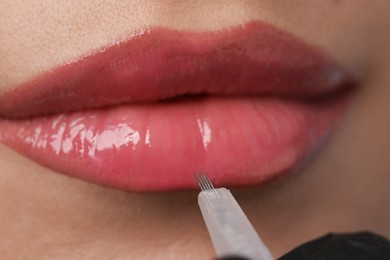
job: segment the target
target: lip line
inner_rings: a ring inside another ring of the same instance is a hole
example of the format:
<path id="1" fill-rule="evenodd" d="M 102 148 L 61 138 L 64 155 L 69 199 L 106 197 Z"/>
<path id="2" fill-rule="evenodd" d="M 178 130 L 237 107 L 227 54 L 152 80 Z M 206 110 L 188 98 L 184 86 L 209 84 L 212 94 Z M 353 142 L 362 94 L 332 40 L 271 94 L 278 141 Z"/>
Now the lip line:
<path id="1" fill-rule="evenodd" d="M 194 38 L 187 43 L 187 33 L 161 29 L 111 48 L 103 52 L 45 74 L 7 94 L 0 97 L 0 115 L 12 119 L 0 119 L 0 139 L 15 149 L 41 163 L 60 172 L 107 186 L 128 190 L 151 191 L 193 188 L 197 184 L 181 175 L 191 164 L 200 167 L 193 171 L 206 170 L 217 184 L 251 185 L 262 183 L 278 176 L 298 163 L 308 154 L 339 120 L 341 112 L 338 104 L 321 108 L 321 101 L 327 102 L 334 97 L 343 97 L 337 93 L 343 90 L 351 80 L 344 70 L 329 57 L 317 49 L 281 31 L 263 23 L 253 22 L 242 27 L 218 33 L 191 34 Z M 73 149 L 69 155 L 65 146 L 41 149 L 35 146 L 38 139 L 31 143 L 37 130 L 42 128 L 48 134 L 58 135 L 56 116 L 45 116 L 65 112 L 63 123 L 67 129 L 65 135 L 72 135 L 74 121 L 83 128 L 83 134 L 76 133 L 76 137 L 71 140 L 71 150 L 78 146 L 85 135 L 92 132 L 94 139 L 87 140 L 87 145 L 95 146 L 99 162 Z M 169 107 L 152 101 L 166 97 L 166 90 L 172 83 L 177 89 L 172 90 L 173 95 L 192 93 L 187 89 L 194 86 L 193 94 L 205 92 L 211 93 L 211 102 L 172 102 Z M 172 130 L 188 137 L 182 143 L 175 141 L 179 148 L 172 156 L 185 164 L 166 164 L 173 159 L 163 155 L 172 144 L 161 141 L 165 136 L 156 132 L 163 131 L 173 139 Z M 219 48 L 226 47 L 226 42 L 217 40 L 229 40 L 251 54 L 240 56 L 228 49 L 219 54 Z M 154 118 L 149 123 L 154 134 L 153 149 L 146 146 L 147 131 L 142 133 L 140 129 L 146 129 L 147 116 Z M 206 147 L 204 141 L 204 131 L 208 126 L 214 134 L 212 140 L 221 140 Z M 158 173 L 140 167 L 140 163 L 149 165 L 157 161 L 159 165 Z M 130 63 L 141 67 L 140 73 L 125 73 Z M 131 137 L 125 147 L 113 141 L 119 133 L 121 139 Z M 171 41 L 178 35 L 184 39 L 179 46 L 172 47 Z M 215 94 L 229 95 L 228 102 L 219 102 Z M 232 138 L 243 138 L 245 145 L 226 140 L 226 136 Z M 153 49 L 143 49 L 145 41 L 152 46 L 158 40 L 160 45 Z M 173 125 L 165 125 L 160 129 L 157 122 L 175 120 Z M 114 91 L 109 90 L 100 82 L 108 79 Z M 198 87 L 199 82 L 214 83 L 204 89 Z M 247 169 L 255 169 L 260 162 L 265 165 L 257 170 L 257 175 Z M 124 170 L 133 167 L 138 179 Z M 262 113 L 260 118 L 252 113 L 255 106 Z M 195 117 L 191 114 L 195 104 L 200 107 Z M 260 135 L 257 141 L 247 140 L 250 135 Z M 128 88 L 129 79 L 135 80 L 134 89 Z M 129 98 L 136 98 L 140 103 L 129 104 Z M 147 158 L 136 162 L 128 156 Z M 94 106 L 96 102 L 106 108 L 97 110 Z M 261 98 L 253 102 L 250 92 Z M 316 100 L 309 105 L 299 99 Z M 265 46 L 257 53 L 259 41 Z M 243 99 L 237 94 L 246 94 L 250 98 Z M 274 163 L 279 160 L 285 161 L 277 167 Z M 196 148 L 192 150 L 186 146 L 187 142 Z M 146 140 L 138 149 L 139 140 Z M 275 123 L 272 117 L 276 118 L 283 123 Z M 113 64 L 120 67 L 110 71 Z M 112 139 L 102 140 L 104 134 Z M 260 134 L 253 132 L 253 127 L 259 130 Z M 99 150 L 99 145 L 110 149 Z M 110 159 L 119 165 L 110 165 Z M 133 164 L 128 165 L 127 160 L 133 160 Z M 167 183 L 163 178 L 168 178 L 172 183 Z M 255 142 L 258 146 L 253 147 L 250 142 Z M 123 131 L 130 135 L 122 137 Z M 226 130 L 230 134 L 220 135 Z M 96 138 L 104 143 L 97 144 Z M 273 103 L 273 97 L 280 100 Z M 220 155 L 222 149 L 227 155 Z M 178 77 L 185 71 L 183 78 Z M 58 110 L 62 104 L 66 107 Z M 242 134 L 237 129 L 244 129 Z M 189 155 L 182 159 L 182 154 Z M 245 175 L 240 175 L 240 168 Z M 194 120 L 186 120 L 192 116 Z M 248 158 L 241 156 L 247 154 Z"/>

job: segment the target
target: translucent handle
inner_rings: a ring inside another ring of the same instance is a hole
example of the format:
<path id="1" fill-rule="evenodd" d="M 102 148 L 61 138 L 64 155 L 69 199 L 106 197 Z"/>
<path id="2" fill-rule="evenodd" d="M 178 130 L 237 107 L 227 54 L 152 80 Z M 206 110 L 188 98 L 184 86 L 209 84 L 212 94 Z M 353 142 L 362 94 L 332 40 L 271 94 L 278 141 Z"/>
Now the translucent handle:
<path id="1" fill-rule="evenodd" d="M 251 259 L 266 260 L 270 260 L 274 259 L 260 238 L 237 202 L 232 195 L 230 191 L 224 188 L 217 188 L 219 189 L 206 190 L 199 193 L 198 200 L 199 205 L 213 244 L 219 258 L 232 255 L 245 257 Z"/>

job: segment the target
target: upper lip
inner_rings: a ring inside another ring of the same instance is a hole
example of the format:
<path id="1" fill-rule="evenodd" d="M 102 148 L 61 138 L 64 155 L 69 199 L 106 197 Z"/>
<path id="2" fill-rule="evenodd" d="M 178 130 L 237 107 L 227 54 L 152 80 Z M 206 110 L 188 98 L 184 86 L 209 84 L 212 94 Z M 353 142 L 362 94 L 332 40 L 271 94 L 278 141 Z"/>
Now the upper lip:
<path id="1" fill-rule="evenodd" d="M 334 92 L 348 85 L 352 80 L 331 58 L 314 47 L 303 42 L 266 24 L 255 22 L 246 24 L 244 30 L 227 32 L 223 34 L 211 33 L 199 43 L 199 33 L 181 32 L 161 28 L 132 39 L 128 42 L 110 47 L 104 51 L 46 73 L 0 96 L 0 117 L 29 117 L 38 115 L 94 108 L 123 103 L 153 101 L 189 94 L 246 95 L 273 95 L 304 98 L 315 97 Z"/>

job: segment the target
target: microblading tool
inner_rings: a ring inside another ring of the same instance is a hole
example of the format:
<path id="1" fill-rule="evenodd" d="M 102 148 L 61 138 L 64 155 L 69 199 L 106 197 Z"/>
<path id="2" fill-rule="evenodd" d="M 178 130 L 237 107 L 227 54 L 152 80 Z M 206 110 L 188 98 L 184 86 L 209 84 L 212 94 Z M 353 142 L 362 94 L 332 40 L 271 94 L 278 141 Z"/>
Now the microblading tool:
<path id="1" fill-rule="evenodd" d="M 234 256 L 246 259 L 271 260 L 273 258 L 269 251 L 260 238 L 243 211 L 229 190 L 225 188 L 215 188 L 207 174 L 197 173 L 194 176 L 201 190 L 198 196 L 198 202 L 213 244 L 216 251 L 217 257 L 221 258 Z"/>

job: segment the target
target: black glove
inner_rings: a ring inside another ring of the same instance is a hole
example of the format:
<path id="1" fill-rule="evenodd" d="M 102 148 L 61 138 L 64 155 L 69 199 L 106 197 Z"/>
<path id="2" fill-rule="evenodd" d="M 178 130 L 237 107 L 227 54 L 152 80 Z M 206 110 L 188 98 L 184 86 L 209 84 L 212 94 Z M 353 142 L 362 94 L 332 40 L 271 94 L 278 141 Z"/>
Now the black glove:
<path id="1" fill-rule="evenodd" d="M 369 232 L 361 232 L 363 233 L 349 234 L 329 234 L 317 239 L 304 244 L 293 250 L 280 258 L 280 260 L 348 260 L 352 259 L 363 260 L 390 260 L 390 244 L 389 240 Z M 228 256 L 219 260 L 245 260 L 245 258 L 238 256 Z"/>
<path id="2" fill-rule="evenodd" d="M 326 260 L 330 259 L 345 260 L 355 259 L 362 260 L 390 260 L 390 242 L 384 238 L 369 232 L 361 232 L 363 233 L 347 234 L 329 234 L 313 241 L 304 244 L 293 250 L 280 258 L 280 260 L 295 260 L 299 259 L 316 260 Z"/>

